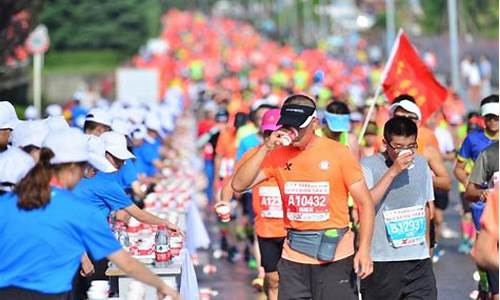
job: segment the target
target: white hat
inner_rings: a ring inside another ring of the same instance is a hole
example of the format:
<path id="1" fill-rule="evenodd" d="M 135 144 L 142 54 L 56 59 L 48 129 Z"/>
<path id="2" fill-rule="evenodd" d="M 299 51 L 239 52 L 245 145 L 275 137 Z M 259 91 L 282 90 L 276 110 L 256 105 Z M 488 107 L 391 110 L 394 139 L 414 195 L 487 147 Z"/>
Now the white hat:
<path id="1" fill-rule="evenodd" d="M 38 119 L 39 117 L 39 115 L 38 110 L 33 106 L 31 105 L 27 107 L 24 113 L 24 115 L 25 119 L 30 120 Z"/>
<path id="2" fill-rule="evenodd" d="M 16 184 L 35 166 L 35 162 L 31 156 L 17 147 L 11 147 L 0 155 L 0 183 L 7 183 Z"/>
<path id="3" fill-rule="evenodd" d="M 93 109 L 88 112 L 88 113 L 85 118 L 85 121 L 90 121 L 101 124 L 111 127 L 111 119 L 108 114 L 104 110 L 100 109 Z"/>
<path id="4" fill-rule="evenodd" d="M 63 110 L 61 106 L 57 104 L 52 104 L 48 106 L 47 106 L 45 111 L 47 116 L 51 116 L 54 117 L 58 116 L 62 116 L 63 112 Z"/>
<path id="5" fill-rule="evenodd" d="M 400 107 L 407 111 L 416 115 L 419 121 L 420 119 L 421 121 L 422 117 L 421 112 L 418 106 L 414 103 L 408 100 L 402 100 L 402 101 L 392 104 L 389 109 L 390 109 L 391 114 L 394 114 L 395 110 L 399 107 Z"/>
<path id="6" fill-rule="evenodd" d="M 500 103 L 496 102 L 490 102 L 481 106 L 481 116 L 483 116 L 483 117 L 490 114 L 494 115 L 499 116 L 500 107 Z"/>
<path id="7" fill-rule="evenodd" d="M 145 121 L 145 125 L 147 128 L 147 129 L 156 131 L 159 135 L 163 137 L 164 135 L 162 128 L 161 122 L 157 114 L 155 113 L 152 113 L 148 114 Z"/>
<path id="8" fill-rule="evenodd" d="M 116 132 L 110 131 L 112 132 L 106 132 L 101 135 L 102 140 L 104 141 L 105 146 L 105 150 L 117 158 L 121 160 L 125 160 L 130 159 L 135 157 L 127 148 L 127 142 L 125 136 Z"/>
<path id="9" fill-rule="evenodd" d="M 125 135 L 129 135 L 131 131 L 131 124 L 128 122 L 124 120 L 115 118 L 112 122 L 111 129 L 116 132 Z"/>
<path id="10" fill-rule="evenodd" d="M 110 173 L 118 170 L 107 160 L 105 155 L 106 151 L 105 144 L 102 138 L 95 136 L 91 135 L 87 135 L 88 138 L 89 156 L 88 162 L 93 166 L 99 170 L 105 173 Z"/>
<path id="11" fill-rule="evenodd" d="M 130 137 L 133 139 L 142 140 L 147 138 L 148 137 L 147 132 L 147 128 L 143 125 L 137 125 L 133 127 L 130 133 Z"/>
<path id="12" fill-rule="evenodd" d="M 69 125 L 62 115 L 57 117 L 49 117 L 43 120 L 50 131 L 56 131 L 70 128 Z"/>
<path id="13" fill-rule="evenodd" d="M 83 162 L 87 161 L 89 157 L 88 138 L 79 130 L 75 128 L 69 128 L 50 132 L 44 141 L 42 146 L 51 149 L 55 156 L 50 161 L 51 164 L 55 164 L 77 162 Z"/>
<path id="14" fill-rule="evenodd" d="M 49 128 L 45 122 L 41 120 L 34 121 L 23 121 L 18 124 L 14 129 L 12 133 L 12 145 L 16 147 L 23 147 L 31 145 L 40 148 L 42 147 L 42 143 L 49 132 Z"/>
<path id="15" fill-rule="evenodd" d="M 0 101 L 0 129 L 13 129 L 17 124 L 19 120 L 16 113 L 15 109 L 11 103 L 7 101 Z"/>

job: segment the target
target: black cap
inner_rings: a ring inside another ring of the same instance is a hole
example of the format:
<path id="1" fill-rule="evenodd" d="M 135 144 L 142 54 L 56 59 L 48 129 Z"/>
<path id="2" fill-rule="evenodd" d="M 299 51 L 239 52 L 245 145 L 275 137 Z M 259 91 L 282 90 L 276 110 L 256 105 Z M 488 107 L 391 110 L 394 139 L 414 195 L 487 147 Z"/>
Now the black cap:
<path id="1" fill-rule="evenodd" d="M 221 110 L 220 110 L 216 113 L 215 118 L 216 122 L 223 123 L 227 122 L 229 118 L 229 114 L 227 110 L 223 109 Z"/>
<path id="2" fill-rule="evenodd" d="M 297 128 L 303 128 L 307 126 L 311 121 L 315 113 L 315 108 L 313 107 L 295 104 L 285 104 L 281 109 L 280 118 L 277 125 L 290 126 Z"/>

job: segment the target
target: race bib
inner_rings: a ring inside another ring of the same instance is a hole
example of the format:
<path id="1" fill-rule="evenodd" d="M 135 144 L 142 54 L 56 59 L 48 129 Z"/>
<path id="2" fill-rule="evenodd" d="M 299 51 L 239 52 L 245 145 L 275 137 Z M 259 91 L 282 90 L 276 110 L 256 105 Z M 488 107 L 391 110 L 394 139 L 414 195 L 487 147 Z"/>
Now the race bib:
<path id="1" fill-rule="evenodd" d="M 279 188 L 276 186 L 261 186 L 258 190 L 261 208 L 261 216 L 265 218 L 283 218 L 283 212 L 281 196 Z"/>
<path id="2" fill-rule="evenodd" d="M 383 215 L 387 232 L 391 243 L 393 247 L 397 248 L 406 246 L 422 244 L 425 240 L 426 226 L 426 222 L 424 206 L 420 205 L 410 207 L 392 210 L 384 211 Z"/>
<path id="3" fill-rule="evenodd" d="M 317 222 L 329 220 L 330 216 L 328 203 L 330 191 L 329 182 L 325 181 L 321 182 L 302 182 L 298 181 L 296 182 L 286 182 L 284 188 L 285 200 L 288 206 L 287 213 L 287 218 L 292 221 L 304 221 Z"/>

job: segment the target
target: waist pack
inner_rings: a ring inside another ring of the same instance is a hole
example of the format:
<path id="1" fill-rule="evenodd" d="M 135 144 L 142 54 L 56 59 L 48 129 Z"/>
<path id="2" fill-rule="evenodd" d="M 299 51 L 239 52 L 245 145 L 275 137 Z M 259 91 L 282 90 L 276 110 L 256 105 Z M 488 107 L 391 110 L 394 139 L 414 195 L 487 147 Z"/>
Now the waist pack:
<path id="1" fill-rule="evenodd" d="M 349 229 L 347 228 L 318 230 L 310 231 L 304 231 L 288 230 L 287 236 L 290 248 L 309 257 L 323 261 L 331 261 L 334 259 L 335 253 L 338 243 Z"/>

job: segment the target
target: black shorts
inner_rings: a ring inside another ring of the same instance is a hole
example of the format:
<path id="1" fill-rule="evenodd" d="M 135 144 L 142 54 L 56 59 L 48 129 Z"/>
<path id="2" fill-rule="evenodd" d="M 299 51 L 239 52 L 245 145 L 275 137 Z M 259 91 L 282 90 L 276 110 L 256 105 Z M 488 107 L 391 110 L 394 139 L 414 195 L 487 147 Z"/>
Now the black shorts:
<path id="1" fill-rule="evenodd" d="M 430 259 L 422 260 L 400 261 L 392 262 L 374 262 L 374 272 L 368 277 L 361 282 L 361 291 L 364 300 L 399 299 L 418 299 L 433 300 L 437 299 L 437 293 L 436 282 L 432 267 L 432 263 Z"/>
<path id="2" fill-rule="evenodd" d="M 274 272 L 277 271 L 277 266 L 279 261 L 281 257 L 283 246 L 284 241 L 284 237 L 282 238 L 264 238 L 258 237 L 258 242 L 259 248 L 261 255 L 261 265 L 264 269 L 266 273 Z"/>
<path id="3" fill-rule="evenodd" d="M 444 210 L 448 207 L 449 201 L 449 192 L 445 190 L 439 189 L 434 189 L 434 191 L 435 199 L 434 204 L 437 209 Z"/>
<path id="4" fill-rule="evenodd" d="M 290 261 L 282 258 L 278 264 L 279 282 L 278 300 L 301 299 L 328 300 L 332 299 L 353 300 L 357 300 L 356 276 L 353 269 L 353 256 L 334 262 L 319 265 L 303 264 Z"/>
<path id="5" fill-rule="evenodd" d="M 28 300 L 26 299 L 35 300 L 68 300 L 71 294 L 68 292 L 56 294 L 46 294 L 39 292 L 20 288 L 14 287 L 7 287 L 5 288 L 0 288 L 0 299 L 17 300 Z"/>
<path id="6" fill-rule="evenodd" d="M 467 200 L 465 198 L 465 194 L 464 192 L 460 192 L 460 197 L 462 205 L 463 211 L 465 213 L 471 213 L 471 203 Z"/>
<path id="7" fill-rule="evenodd" d="M 499 273 L 496 271 L 486 271 L 488 282 L 489 287 L 489 291 L 494 295 L 499 294 Z"/>

